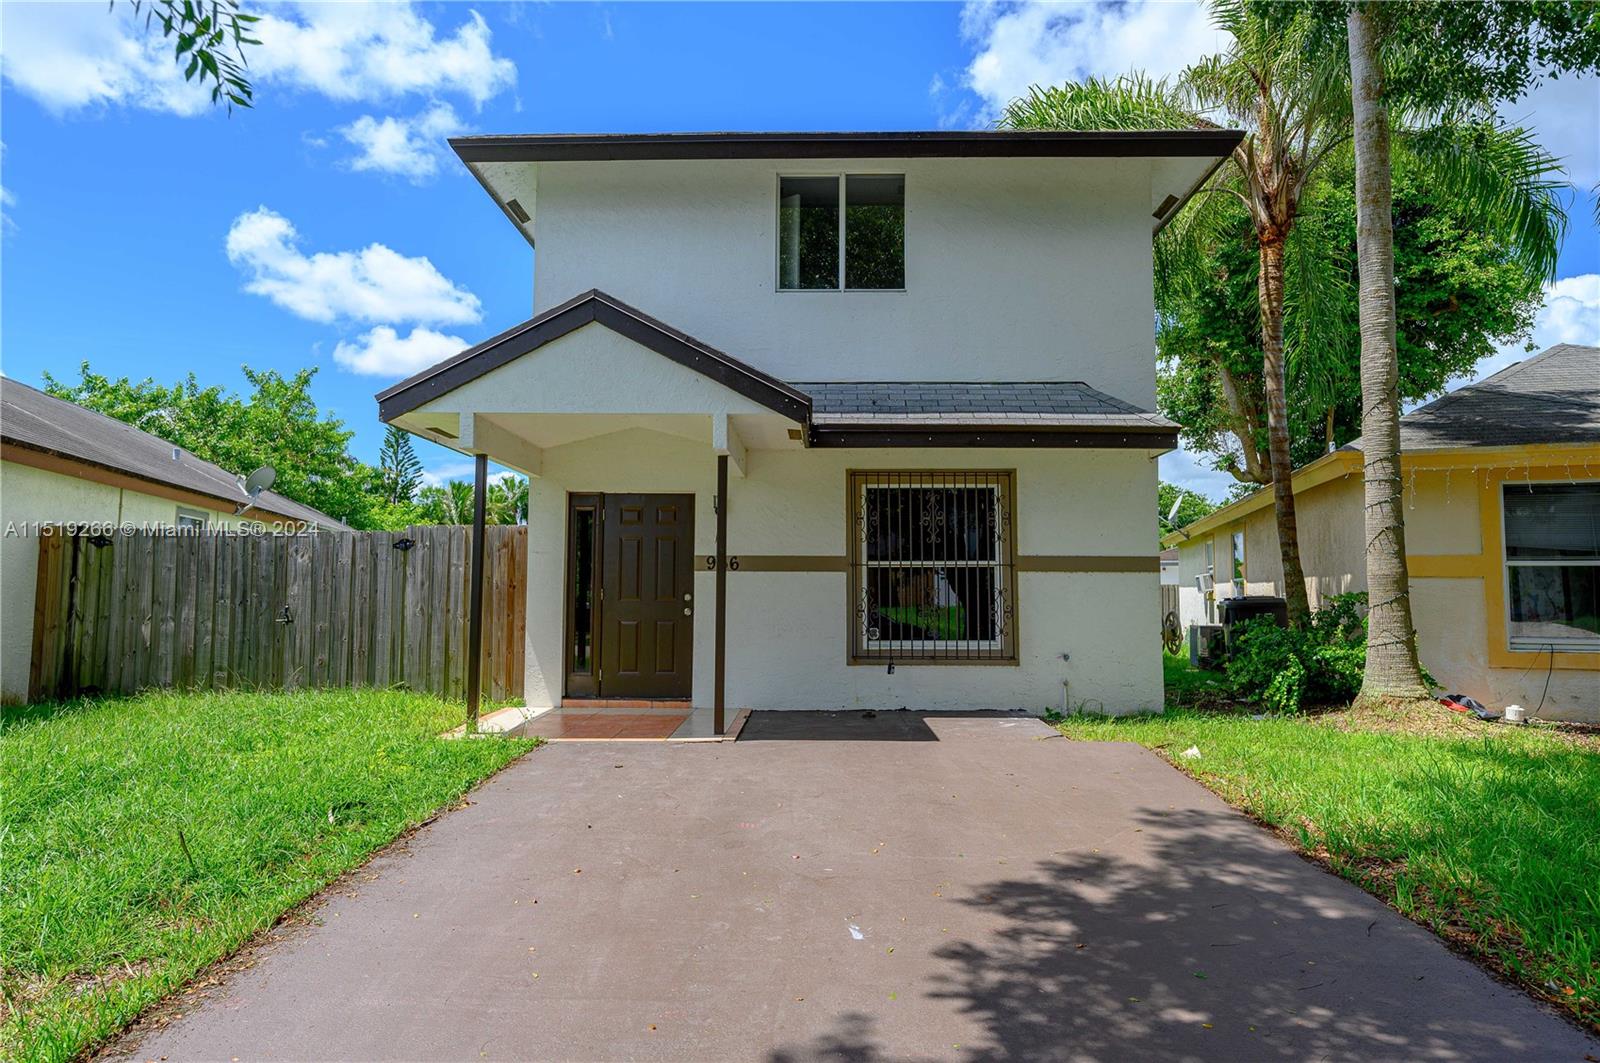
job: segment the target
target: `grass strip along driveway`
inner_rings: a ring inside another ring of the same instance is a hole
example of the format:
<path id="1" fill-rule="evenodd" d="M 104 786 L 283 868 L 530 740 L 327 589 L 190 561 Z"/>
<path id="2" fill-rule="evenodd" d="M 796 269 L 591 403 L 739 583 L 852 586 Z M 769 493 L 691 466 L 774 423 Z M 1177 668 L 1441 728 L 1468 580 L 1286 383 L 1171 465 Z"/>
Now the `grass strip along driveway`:
<path id="1" fill-rule="evenodd" d="M 4 782 L 0 872 L 0 1057 L 66 1061 L 102 1040 L 210 963 L 225 956 L 302 900 L 532 746 L 527 740 L 448 741 L 436 736 L 461 718 L 461 708 L 435 698 L 390 691 L 338 691 L 288 694 L 184 694 L 171 692 L 7 710 L 0 736 L 0 777 Z"/>
<path id="2" fill-rule="evenodd" d="M 1136 741 L 1159 752 L 1226 800 L 1277 830 L 1286 840 L 1534 993 L 1561 1006 L 1585 1025 L 1600 1028 L 1600 743 L 1570 736 L 1458 718 L 1441 709 L 1418 717 L 1393 712 L 1348 710 L 1307 717 L 1264 717 L 1179 710 L 1157 717 L 1067 719 L 1059 728 L 1074 740 Z M 1181 755 L 1194 746 L 1198 759 Z"/>

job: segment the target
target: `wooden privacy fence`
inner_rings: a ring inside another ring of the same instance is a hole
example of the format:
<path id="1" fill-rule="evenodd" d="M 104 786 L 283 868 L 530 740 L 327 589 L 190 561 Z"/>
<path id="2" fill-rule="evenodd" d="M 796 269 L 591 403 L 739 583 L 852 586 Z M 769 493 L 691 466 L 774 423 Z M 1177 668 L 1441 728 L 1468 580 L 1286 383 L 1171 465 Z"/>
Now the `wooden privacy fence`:
<path id="1" fill-rule="evenodd" d="M 459 526 L 417 526 L 402 532 L 313 533 L 290 535 L 150 531 L 102 535 L 57 533 L 41 536 L 30 682 L 31 698 L 55 698 L 87 692 L 125 693 L 148 687 L 276 689 L 370 686 L 396 686 L 463 699 L 466 685 L 471 528 Z M 520 698 L 523 686 L 527 527 L 490 526 L 486 529 L 482 689 L 486 699 Z"/>
<path id="2" fill-rule="evenodd" d="M 1174 584 L 1161 584 L 1160 589 L 1160 617 L 1163 622 L 1169 613 L 1177 613 L 1179 609 L 1179 586 Z"/>

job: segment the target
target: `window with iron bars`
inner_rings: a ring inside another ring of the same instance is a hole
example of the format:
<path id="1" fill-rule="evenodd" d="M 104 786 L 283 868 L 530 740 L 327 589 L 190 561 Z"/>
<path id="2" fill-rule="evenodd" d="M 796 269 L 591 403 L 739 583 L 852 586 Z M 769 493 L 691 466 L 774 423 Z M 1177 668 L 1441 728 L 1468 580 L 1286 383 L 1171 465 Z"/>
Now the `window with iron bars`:
<path id="1" fill-rule="evenodd" d="M 850 587 L 852 606 L 851 659 L 856 662 L 1011 662 L 1016 660 L 1013 546 L 1014 474 L 1004 471 L 851 472 L 849 479 L 851 506 Z"/>

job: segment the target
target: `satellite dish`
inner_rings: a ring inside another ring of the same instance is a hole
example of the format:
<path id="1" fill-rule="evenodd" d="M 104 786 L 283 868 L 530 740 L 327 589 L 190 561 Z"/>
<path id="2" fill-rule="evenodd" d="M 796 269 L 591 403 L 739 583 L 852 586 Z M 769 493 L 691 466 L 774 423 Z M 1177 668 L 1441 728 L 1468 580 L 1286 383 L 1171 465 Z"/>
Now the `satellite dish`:
<path id="1" fill-rule="evenodd" d="M 1170 524 L 1177 514 L 1181 505 L 1183 494 L 1182 490 L 1178 490 L 1173 503 L 1167 515 L 1166 520 Z"/>
<path id="2" fill-rule="evenodd" d="M 275 469 L 270 466 L 261 466 L 242 481 L 241 487 L 249 497 L 249 501 L 242 504 L 235 510 L 235 516 L 239 516 L 252 507 L 261 493 L 269 488 L 275 482 L 276 474 Z"/>
<path id="3" fill-rule="evenodd" d="M 249 475 L 245 480 L 243 486 L 246 493 L 254 500 L 261 492 L 270 488 L 275 481 L 276 475 L 275 469 L 270 466 L 263 466 Z"/>

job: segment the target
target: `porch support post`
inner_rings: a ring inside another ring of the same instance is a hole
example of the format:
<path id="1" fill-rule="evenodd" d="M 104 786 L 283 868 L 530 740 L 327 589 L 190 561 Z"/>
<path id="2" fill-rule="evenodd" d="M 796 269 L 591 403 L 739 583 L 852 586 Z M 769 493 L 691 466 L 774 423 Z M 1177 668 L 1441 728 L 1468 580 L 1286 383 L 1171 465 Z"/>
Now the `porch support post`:
<path id="1" fill-rule="evenodd" d="M 487 454 L 479 453 L 474 456 L 475 465 L 470 582 L 467 677 L 467 729 L 469 733 L 476 732 L 479 718 L 481 691 L 481 654 L 483 635 L 483 597 L 485 545 L 485 520 L 487 477 Z"/>
<path id="2" fill-rule="evenodd" d="M 714 734 L 720 736 L 725 733 L 725 653 L 726 631 L 727 523 L 728 506 L 729 459 L 727 454 L 718 454 L 717 460 L 715 603 L 714 656 Z"/>

